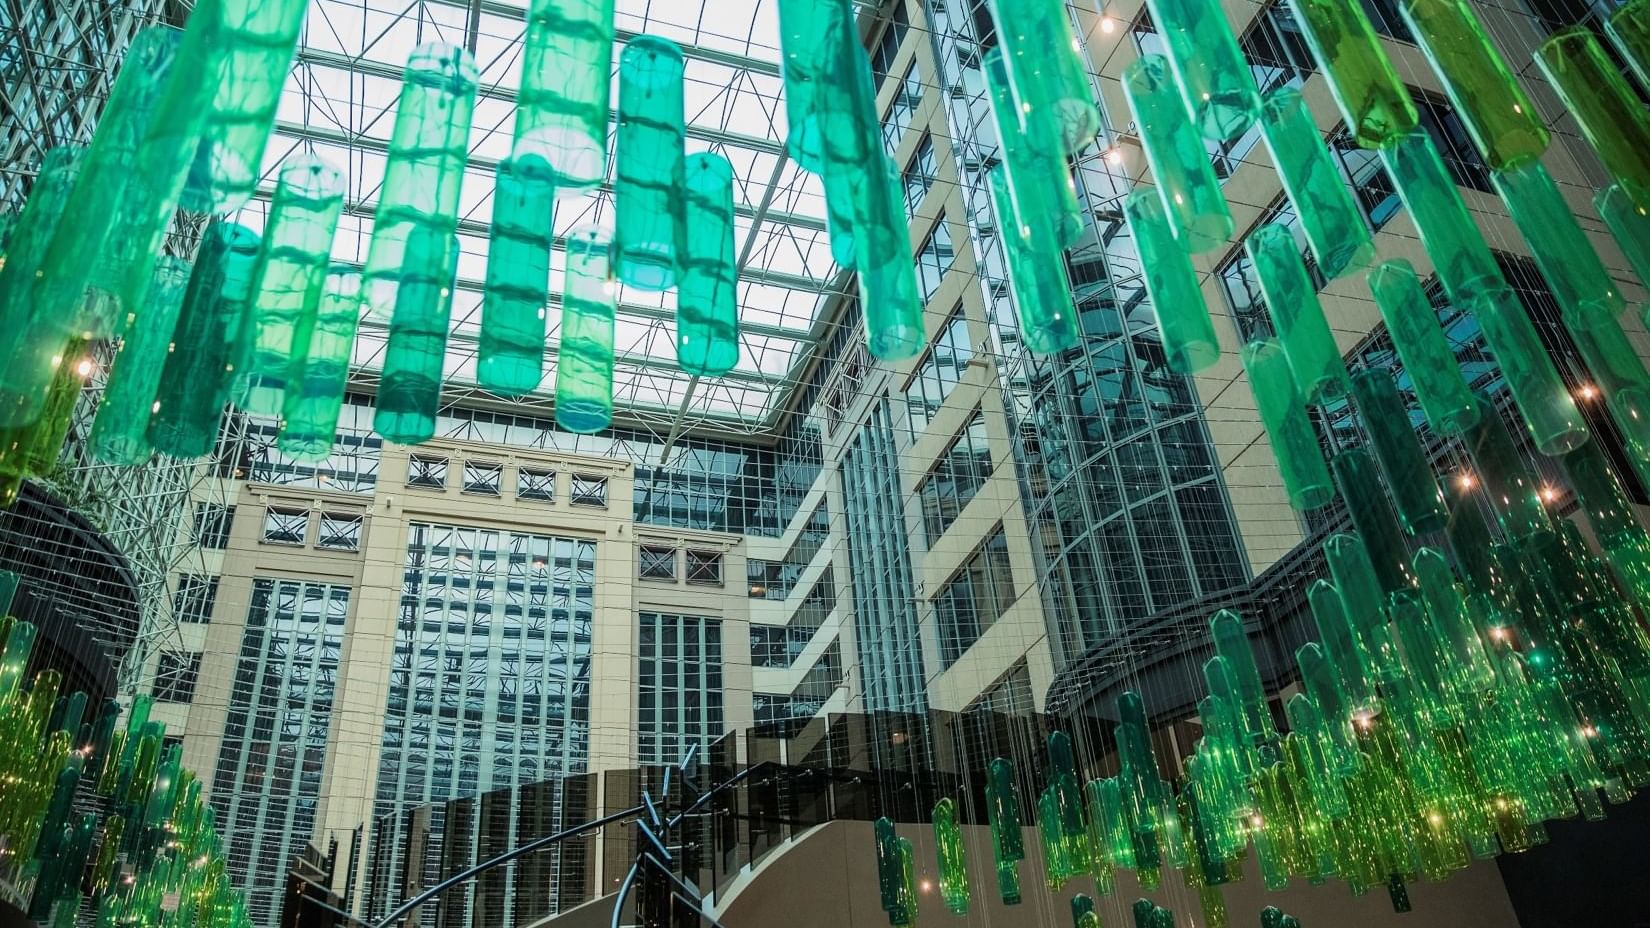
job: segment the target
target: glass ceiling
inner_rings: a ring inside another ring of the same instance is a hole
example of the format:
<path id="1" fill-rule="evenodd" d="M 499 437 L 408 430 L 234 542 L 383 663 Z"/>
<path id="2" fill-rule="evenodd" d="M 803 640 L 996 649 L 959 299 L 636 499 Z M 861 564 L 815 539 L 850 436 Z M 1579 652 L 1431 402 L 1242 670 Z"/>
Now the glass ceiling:
<path id="1" fill-rule="evenodd" d="M 734 372 L 695 383 L 675 365 L 674 292 L 652 293 L 621 287 L 616 336 L 615 403 L 619 414 L 660 423 L 711 425 L 754 433 L 772 428 L 826 323 L 820 316 L 843 275 L 830 258 L 821 184 L 786 158 L 775 0 L 617 0 L 619 42 L 644 31 L 678 41 L 686 53 L 687 150 L 713 150 L 729 158 L 735 172 L 736 253 L 740 258 L 741 357 Z M 418 44 L 435 41 L 472 46 L 481 78 L 460 213 L 461 254 L 446 369 L 455 400 L 480 391 L 473 387 L 495 167 L 509 152 L 519 80 L 526 0 L 314 0 L 265 159 L 261 192 L 237 220 L 260 231 L 279 162 L 306 148 L 345 170 L 349 178 L 345 214 L 334 243 L 334 259 L 358 264 L 365 259 L 404 62 Z M 554 384 L 564 257 L 560 237 L 582 224 L 612 224 L 611 190 L 605 186 L 585 196 L 558 201 L 545 377 L 539 393 L 525 402 L 542 407 Z M 381 320 L 363 320 L 356 347 L 359 383 L 374 384 L 385 351 L 386 327 Z"/>

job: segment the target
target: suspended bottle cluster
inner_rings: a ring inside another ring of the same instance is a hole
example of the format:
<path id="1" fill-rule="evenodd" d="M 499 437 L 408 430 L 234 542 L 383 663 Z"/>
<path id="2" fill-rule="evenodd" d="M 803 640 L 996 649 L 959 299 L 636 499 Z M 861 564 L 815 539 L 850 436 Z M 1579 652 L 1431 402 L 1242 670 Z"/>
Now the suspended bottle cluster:
<path id="1" fill-rule="evenodd" d="M 1476 396 L 1473 425 L 1463 432 L 1474 470 L 1456 477 L 1447 496 L 1428 465 L 1387 371 L 1363 371 L 1352 379 L 1352 397 L 1372 446 L 1342 450 L 1328 468 L 1357 531 L 1333 536 L 1322 547 L 1329 574 L 1306 592 L 1318 636 L 1294 655 L 1301 689 L 1285 703 L 1286 730 L 1278 729 L 1241 615 L 1222 609 L 1208 623 L 1214 653 L 1202 667 L 1206 691 L 1196 714 L 1204 732 L 1172 784 L 1160 772 L 1140 695 L 1125 691 L 1116 703 L 1118 775 L 1082 782 L 1068 736 L 1056 731 L 1048 740 L 1047 784 L 1036 802 L 1043 871 L 1051 891 L 1088 876 L 1101 895 L 1114 891 L 1116 868 L 1132 869 L 1143 888 L 1156 889 L 1165 867 L 1180 869 L 1187 887 L 1197 889 L 1207 925 L 1228 923 L 1218 886 L 1237 878 L 1252 847 L 1267 889 L 1337 878 L 1358 894 L 1384 887 L 1396 911 L 1408 910 L 1407 883 L 1442 879 L 1478 860 L 1546 842 L 1545 821 L 1580 817 L 1594 820 L 1650 783 L 1650 638 L 1642 619 L 1650 610 L 1650 540 L 1598 445 L 1586 443 L 1559 458 L 1603 553 L 1595 556 L 1575 522 L 1550 517 L 1493 404 Z M 1019 903 L 1020 820 L 1012 764 L 999 757 L 986 770 L 986 799 L 1003 902 Z M 1410 545 L 1410 537 L 1442 531 L 1449 551 Z M 1332 492 L 1321 461 L 1306 483 L 1322 496 Z M 941 862 L 946 873 L 966 872 L 951 853 Z M 942 817 L 952 831 L 957 817 L 947 798 Z M 1281 370 L 1281 353 L 1267 343 L 1268 363 Z M 1489 503 L 1495 530 L 1485 520 L 1479 498 Z M 1149 907 L 1136 917 L 1163 918 Z"/>
<path id="2" fill-rule="evenodd" d="M 181 745 L 164 748 L 164 723 L 149 720 L 150 696 L 137 696 L 122 726 L 118 702 L 89 707 L 85 693 L 61 694 L 61 674 L 45 669 L 28 682 L 23 679 L 36 634 L 33 624 L 0 618 L 0 780 L 7 784 L 0 798 L 0 866 L 15 875 L 33 877 L 26 910 L 35 924 L 72 928 L 84 900 L 95 906 L 99 928 L 129 925 L 249 927 L 240 893 L 229 886 L 212 808 L 203 800 L 203 784 L 181 764 Z M 0 578 L 0 615 L 6 613 L 17 578 L 5 573 Z M 94 794 L 100 813 L 83 811 L 87 794 Z"/>

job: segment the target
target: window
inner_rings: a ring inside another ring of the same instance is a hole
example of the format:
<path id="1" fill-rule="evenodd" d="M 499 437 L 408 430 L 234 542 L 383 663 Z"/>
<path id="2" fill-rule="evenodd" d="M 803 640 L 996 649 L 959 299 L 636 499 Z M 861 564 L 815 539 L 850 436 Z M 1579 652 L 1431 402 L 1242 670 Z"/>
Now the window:
<path id="1" fill-rule="evenodd" d="M 705 745 L 724 733 L 722 663 L 720 620 L 708 617 L 643 612 L 639 614 L 637 750 L 639 763 L 646 765 L 677 763 L 691 747 Z"/>
<path id="2" fill-rule="evenodd" d="M 931 189 L 937 178 L 937 166 L 931 136 L 926 134 L 918 144 L 902 174 L 907 212 L 914 215 L 926 194 Z"/>
<path id="3" fill-rule="evenodd" d="M 419 455 L 412 455 L 409 460 L 408 486 L 438 489 L 445 489 L 447 477 L 448 461 L 444 458 Z"/>
<path id="4" fill-rule="evenodd" d="M 267 544 L 295 545 L 300 546 L 306 542 L 309 515 L 307 510 L 285 509 L 270 507 L 266 511 L 262 541 Z"/>
<path id="5" fill-rule="evenodd" d="M 813 634 L 814 629 L 794 629 L 788 626 L 751 625 L 750 630 L 750 642 L 752 667 L 788 669 L 804 651 Z"/>
<path id="6" fill-rule="evenodd" d="M 925 300 L 930 299 L 939 287 L 945 274 L 951 267 L 955 253 L 948 225 L 943 214 L 919 251 L 916 260 L 919 282 Z"/>
<path id="7" fill-rule="evenodd" d="M 891 156 L 895 154 L 906 133 L 913 124 L 922 97 L 922 85 L 917 77 L 914 60 L 908 67 L 897 88 L 887 116 L 882 122 L 882 135 L 887 152 Z"/>
<path id="8" fill-rule="evenodd" d="M 987 440 L 983 413 L 976 411 L 967 426 L 953 441 L 918 488 L 927 542 L 931 547 L 955 521 L 962 510 L 989 478 L 992 470 L 992 456 Z"/>
<path id="9" fill-rule="evenodd" d="M 764 726 L 782 726 L 801 725 L 821 711 L 830 697 L 843 683 L 842 661 L 840 643 L 833 641 L 790 694 L 753 692 L 753 707 L 756 724 Z"/>
<path id="10" fill-rule="evenodd" d="M 1238 248 L 1217 271 L 1225 297 L 1233 312 L 1233 321 L 1242 342 L 1274 336 L 1275 330 L 1266 309 L 1256 273 L 1245 248 Z M 1286 197 L 1280 197 L 1273 207 L 1255 226 L 1274 223 L 1286 226 L 1294 236 L 1309 278 L 1315 291 L 1321 291 L 1328 283 L 1307 245 L 1298 215 Z"/>
<path id="11" fill-rule="evenodd" d="M 197 542 L 201 548 L 220 550 L 227 547 L 235 511 L 235 507 L 201 502 L 197 507 L 195 514 L 194 531 Z"/>
<path id="12" fill-rule="evenodd" d="M 904 0 L 895 0 L 890 13 L 889 23 L 882 31 L 876 44 L 871 51 L 870 58 L 874 87 L 880 88 L 882 81 L 889 75 L 909 26 L 908 16 Z"/>
<path id="13" fill-rule="evenodd" d="M 709 552 L 688 550 L 686 554 L 686 579 L 688 583 L 719 586 L 723 585 L 722 573 L 723 557 L 722 552 Z"/>
<path id="14" fill-rule="evenodd" d="M 356 551 L 360 549 L 361 534 L 365 516 L 358 514 L 342 514 L 322 513 L 319 519 L 316 547 L 323 549 L 345 551 Z"/>
<path id="15" fill-rule="evenodd" d="M 1443 100 L 1412 89 L 1411 94 L 1419 114 L 1419 123 L 1430 135 L 1453 180 L 1458 185 L 1486 192 L 1494 192 L 1488 170 L 1462 120 L 1449 104 Z"/>
<path id="16" fill-rule="evenodd" d="M 905 391 L 908 428 L 913 438 L 924 430 L 962 376 L 964 370 L 974 354 L 967 321 L 959 306 L 952 314 L 941 330 Z"/>
<path id="17" fill-rule="evenodd" d="M 554 494 L 556 473 L 551 470 L 518 467 L 517 499 L 549 502 L 554 500 Z"/>
<path id="18" fill-rule="evenodd" d="M 1283 86 L 1300 86 L 1315 69 L 1315 62 L 1286 0 L 1278 0 L 1261 11 L 1241 40 L 1240 45 L 1262 95 Z"/>
<path id="19" fill-rule="evenodd" d="M 179 578 L 173 601 L 174 616 L 179 622 L 200 623 L 209 623 L 214 605 L 220 577 L 215 576 L 194 574 L 182 574 Z"/>
<path id="20" fill-rule="evenodd" d="M 486 462 L 465 461 L 463 467 L 463 492 L 467 493 L 492 496 L 500 496 L 501 492 L 503 468 L 501 464 Z"/>
<path id="21" fill-rule="evenodd" d="M 188 704 L 192 701 L 200 669 L 201 654 L 169 651 L 162 651 L 153 689 L 156 700 Z"/>
<path id="22" fill-rule="evenodd" d="M 800 529 L 798 536 L 781 561 L 747 558 L 747 571 L 750 597 L 783 601 L 791 594 L 797 581 L 812 562 L 817 552 L 829 536 L 830 522 L 827 504 L 823 499 Z"/>
<path id="23" fill-rule="evenodd" d="M 1402 205 L 1377 153 L 1359 146 L 1348 130 L 1343 127 L 1329 139 L 1328 145 L 1340 163 L 1343 171 L 1353 188 L 1355 199 L 1373 229 L 1379 231 L 1398 211 Z"/>
<path id="24" fill-rule="evenodd" d="M 1413 36 L 1399 13 L 1397 0 L 1361 0 L 1361 4 L 1371 23 L 1377 33 L 1399 41 L 1413 44 Z"/>
<path id="25" fill-rule="evenodd" d="M 669 547 L 644 545 L 639 547 L 639 575 L 641 579 L 660 580 L 674 582 L 676 578 L 676 549 Z"/>
<path id="26" fill-rule="evenodd" d="M 974 553 L 951 580 L 946 583 L 934 597 L 942 667 L 949 669 L 1012 604 L 1017 596 L 1003 532 L 999 527 Z"/>
<path id="27" fill-rule="evenodd" d="M 574 505 L 604 508 L 607 506 L 607 478 L 599 476 L 573 474 L 571 480 L 570 501 Z"/>

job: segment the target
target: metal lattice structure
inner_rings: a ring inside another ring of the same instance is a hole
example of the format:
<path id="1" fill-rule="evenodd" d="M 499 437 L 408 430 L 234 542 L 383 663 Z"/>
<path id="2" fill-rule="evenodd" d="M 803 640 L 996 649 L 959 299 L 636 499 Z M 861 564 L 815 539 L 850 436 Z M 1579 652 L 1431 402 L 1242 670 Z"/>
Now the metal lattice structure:
<path id="1" fill-rule="evenodd" d="M 735 168 L 736 246 L 740 264 L 741 358 L 735 370 L 717 379 L 697 379 L 675 366 L 674 293 L 648 293 L 620 287 L 616 339 L 615 403 L 618 422 L 666 437 L 696 430 L 745 437 L 770 434 L 783 420 L 794 387 L 831 324 L 833 299 L 850 281 L 830 258 L 821 183 L 786 158 L 776 13 L 774 0 L 619 0 L 617 21 L 619 43 L 645 31 L 678 42 L 686 56 L 688 150 L 713 150 L 727 157 Z M 262 224 L 279 162 L 296 153 L 311 152 L 344 168 L 349 177 L 345 212 L 334 247 L 335 260 L 358 263 L 365 258 L 404 61 L 417 44 L 434 41 L 463 45 L 474 53 L 482 78 L 460 211 L 460 261 L 446 368 L 448 402 L 548 416 L 559 342 L 559 300 L 552 296 L 544 382 L 539 392 L 520 399 L 500 399 L 473 386 L 494 174 L 511 143 L 526 3 L 491 0 L 314 0 L 281 106 L 257 197 L 236 219 L 256 231 Z M 580 225 L 612 223 L 611 188 L 605 184 L 588 194 L 558 201 L 551 290 L 558 293 L 563 269 L 563 235 Z M 387 338 L 384 320 L 367 319 L 358 334 L 352 388 L 371 393 L 375 388 Z"/>

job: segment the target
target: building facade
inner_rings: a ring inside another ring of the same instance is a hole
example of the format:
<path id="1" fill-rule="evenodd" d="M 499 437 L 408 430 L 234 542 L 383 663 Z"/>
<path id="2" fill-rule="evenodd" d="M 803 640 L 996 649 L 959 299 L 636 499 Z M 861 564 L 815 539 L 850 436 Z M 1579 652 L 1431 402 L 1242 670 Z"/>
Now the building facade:
<path id="1" fill-rule="evenodd" d="M 1240 242 L 1259 223 L 1294 221 L 1257 134 L 1214 152 L 1238 228 L 1229 246 L 1197 259 L 1224 351 L 1219 365 L 1191 377 L 1168 371 L 1120 206 L 1133 184 L 1150 182 L 1117 81 L 1124 66 L 1160 41 L 1140 3 L 1072 5 L 1108 125 L 1074 164 L 1091 223 L 1067 262 L 1082 321 L 1082 345 L 1055 356 L 1033 356 L 1021 346 L 983 176 L 996 157 L 979 62 L 994 40 L 983 0 L 890 0 L 860 13 L 889 154 L 900 168 L 929 344 L 913 361 L 881 364 L 867 354 L 851 275 L 834 273 L 806 347 L 754 427 L 663 424 L 650 410 L 593 437 L 559 432 L 543 399 L 511 403 L 457 390 L 432 442 L 406 449 L 370 434 L 371 396 L 350 396 L 331 459 L 305 466 L 274 450 L 274 422 L 236 419 L 194 490 L 185 524 L 201 554 L 172 579 L 178 635 L 148 657 L 159 719 L 184 736 L 185 762 L 207 780 L 256 923 L 274 923 L 286 862 L 309 842 L 343 847 L 336 887 L 360 916 L 378 918 L 401 901 L 402 888 L 370 874 L 407 869 L 421 886 L 452 870 L 440 836 L 467 833 L 502 848 L 569 823 L 556 800 L 542 823 L 434 822 L 418 860 L 403 860 L 410 811 L 483 794 L 497 810 L 544 781 L 671 762 L 729 730 L 794 730 L 821 713 L 1039 712 L 1057 675 L 1100 647 L 1153 648 L 1155 623 L 1203 600 L 1241 592 L 1318 528 L 1290 510 L 1237 358 L 1241 343 L 1266 331 L 1266 317 Z M 1372 155 L 1340 141 L 1326 91 L 1279 1 L 1234 0 L 1226 11 L 1263 88 L 1299 85 L 1339 157 L 1382 252 L 1431 273 L 1412 227 Z M 1468 202 L 1573 385 L 1590 382 L 1446 98 L 1388 3 L 1369 6 Z M 1351 366 L 1391 362 L 1375 308 L 1357 275 L 1323 285 L 1324 308 Z M 1559 131 L 1547 165 L 1579 206 L 1600 175 L 1573 137 Z M 1498 378 L 1469 315 L 1437 303 L 1475 385 L 1494 390 Z M 1508 54 L 1526 56 L 1556 15 L 1485 6 Z M 878 767 L 928 764 L 934 741 L 905 730 L 880 732 Z M 554 862 L 557 886 L 608 886 L 611 860 L 583 854 Z M 1595 245 L 1633 297 L 1625 262 L 1591 216 L 1582 216 Z M 1327 443 L 1357 430 L 1347 410 L 1328 410 L 1320 422 Z M 553 912 L 552 906 L 487 913 L 507 925 Z M 292 141 L 333 144 L 308 124 L 280 128 Z M 326 49 L 304 49 L 310 67 L 349 70 Z M 771 80 L 777 48 L 739 66 Z M 694 61 L 727 66 L 730 53 L 695 46 Z M 1563 129 L 1556 101 L 1537 85 L 1537 100 Z M 1644 356 L 1650 340 L 1635 321 L 1629 333 Z"/>

